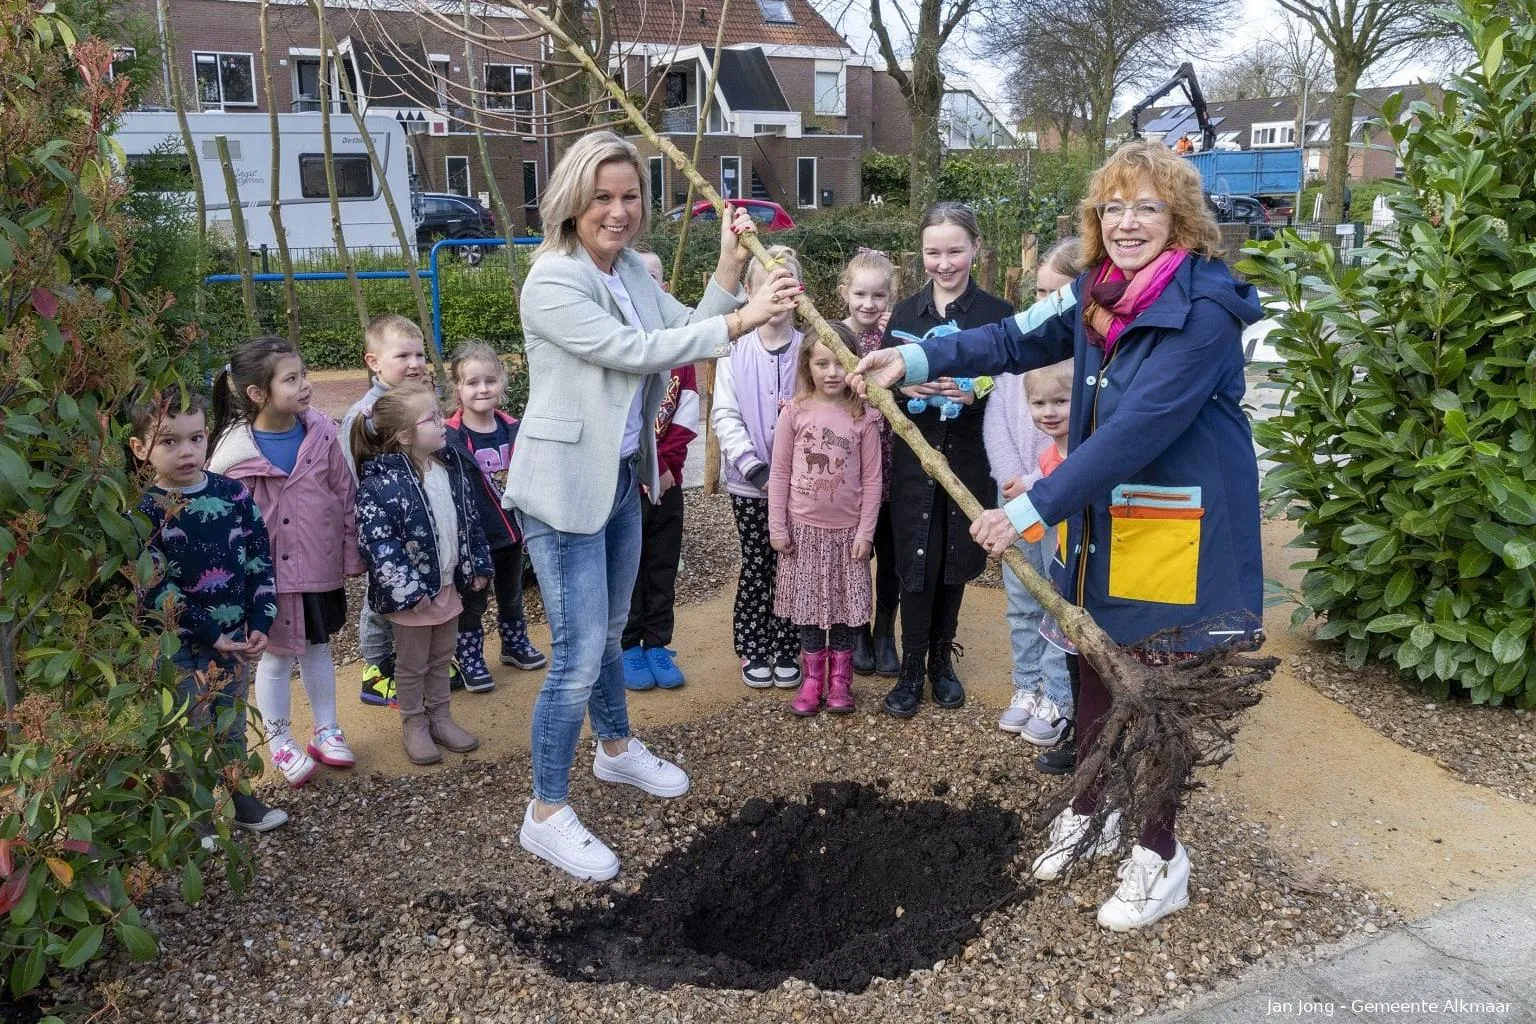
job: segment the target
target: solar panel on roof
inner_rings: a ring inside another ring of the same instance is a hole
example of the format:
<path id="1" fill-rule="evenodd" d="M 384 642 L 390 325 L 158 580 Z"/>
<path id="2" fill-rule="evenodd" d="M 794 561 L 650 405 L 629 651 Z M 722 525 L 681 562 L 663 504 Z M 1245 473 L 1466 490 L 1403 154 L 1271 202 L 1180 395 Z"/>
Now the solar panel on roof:
<path id="1" fill-rule="evenodd" d="M 1144 130 L 1150 132 L 1159 132 L 1166 131 L 1174 125 L 1181 123 L 1189 118 L 1192 112 L 1190 107 L 1186 105 L 1167 110 L 1160 114 L 1156 120 L 1146 126 Z"/>

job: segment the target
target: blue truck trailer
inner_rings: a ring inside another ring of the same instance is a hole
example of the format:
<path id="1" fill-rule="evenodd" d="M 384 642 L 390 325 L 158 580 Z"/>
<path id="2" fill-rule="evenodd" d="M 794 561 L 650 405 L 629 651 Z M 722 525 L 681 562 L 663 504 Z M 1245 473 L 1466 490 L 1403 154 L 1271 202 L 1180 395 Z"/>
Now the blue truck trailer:
<path id="1" fill-rule="evenodd" d="M 1206 192 L 1214 195 L 1295 196 L 1301 184 L 1303 163 L 1301 148 L 1244 150 L 1214 150 L 1189 154 L 1186 158 L 1199 170 Z"/>

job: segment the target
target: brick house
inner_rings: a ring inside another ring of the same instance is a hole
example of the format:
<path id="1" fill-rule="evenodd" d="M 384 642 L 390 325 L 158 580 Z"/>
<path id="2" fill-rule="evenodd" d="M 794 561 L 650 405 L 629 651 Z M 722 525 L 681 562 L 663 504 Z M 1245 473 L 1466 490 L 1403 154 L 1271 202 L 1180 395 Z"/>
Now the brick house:
<path id="1" fill-rule="evenodd" d="M 298 112 L 319 110 L 324 102 L 344 112 L 338 74 L 345 74 L 370 114 L 392 114 L 406 126 L 413 171 L 421 190 L 484 196 L 486 188 L 469 112 L 458 105 L 471 89 L 470 72 L 482 93 L 491 166 L 503 198 L 522 228 L 537 228 L 537 201 L 554 156 L 543 84 L 544 47 L 527 20 L 503 7 L 480 7 L 478 30 L 507 41 L 490 49 L 476 42 L 467 61 L 464 43 L 452 30 L 396 5 L 327 5 L 326 20 L 343 60 L 320 82 L 318 25 L 313 8 L 295 0 L 272 0 L 269 32 L 272 96 L 263 89 L 257 7 L 253 0 L 169 0 L 182 81 L 205 110 Z M 744 0 L 729 7 L 720 74 L 699 169 L 725 194 L 771 198 L 792 211 L 860 202 L 860 158 L 870 147 L 902 154 L 910 149 L 911 130 L 900 95 L 884 70 L 857 59 L 837 31 L 805 0 Z M 632 95 L 647 96 L 653 124 L 687 152 L 690 147 L 719 29 L 718 10 L 674 0 L 611 0 L 615 36 L 610 65 Z M 631 135 L 653 168 L 652 201 L 663 210 L 680 203 L 686 182 L 657 155 L 639 135 Z M 129 0 L 130 10 L 155 23 L 155 0 Z M 146 105 L 166 104 L 169 76 L 142 98 Z"/>

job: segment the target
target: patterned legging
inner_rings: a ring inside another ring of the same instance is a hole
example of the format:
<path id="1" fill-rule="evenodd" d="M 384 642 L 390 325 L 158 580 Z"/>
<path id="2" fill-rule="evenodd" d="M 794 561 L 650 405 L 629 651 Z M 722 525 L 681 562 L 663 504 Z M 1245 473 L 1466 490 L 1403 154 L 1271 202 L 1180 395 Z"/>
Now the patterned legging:
<path id="1" fill-rule="evenodd" d="M 773 613 L 777 555 L 770 546 L 768 523 L 768 504 L 766 500 L 732 495 L 731 501 L 740 539 L 741 565 L 733 616 L 733 639 L 738 656 L 749 661 L 772 663 L 780 658 L 794 657 L 799 651 L 799 635 L 793 624 Z"/>

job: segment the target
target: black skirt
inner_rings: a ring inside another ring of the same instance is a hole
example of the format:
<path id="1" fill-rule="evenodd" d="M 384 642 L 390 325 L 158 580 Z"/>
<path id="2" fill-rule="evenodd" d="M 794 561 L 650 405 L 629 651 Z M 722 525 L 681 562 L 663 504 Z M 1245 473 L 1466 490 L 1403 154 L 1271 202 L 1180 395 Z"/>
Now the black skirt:
<path id="1" fill-rule="evenodd" d="M 345 589 L 338 589 L 323 593 L 303 593 L 302 598 L 305 638 L 308 644 L 315 645 L 328 643 L 332 635 L 340 631 L 347 622 L 347 601 Z"/>

